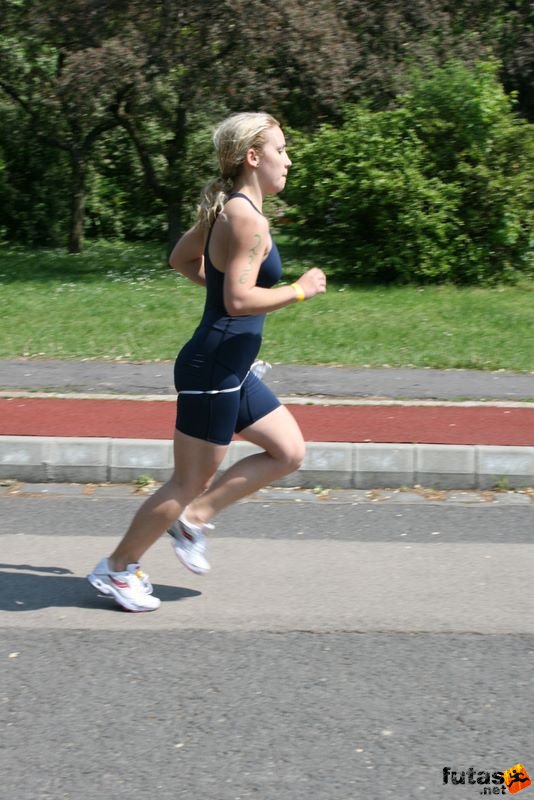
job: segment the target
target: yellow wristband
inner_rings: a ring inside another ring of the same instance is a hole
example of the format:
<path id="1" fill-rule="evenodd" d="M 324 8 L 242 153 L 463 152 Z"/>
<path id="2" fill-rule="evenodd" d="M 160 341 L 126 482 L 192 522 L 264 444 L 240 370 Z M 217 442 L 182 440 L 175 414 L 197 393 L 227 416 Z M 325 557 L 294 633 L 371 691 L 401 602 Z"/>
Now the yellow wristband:
<path id="1" fill-rule="evenodd" d="M 292 284 L 291 283 L 291 288 L 293 288 L 296 294 L 296 298 L 297 302 L 305 300 L 305 293 L 301 285 L 297 282 L 296 282 Z"/>

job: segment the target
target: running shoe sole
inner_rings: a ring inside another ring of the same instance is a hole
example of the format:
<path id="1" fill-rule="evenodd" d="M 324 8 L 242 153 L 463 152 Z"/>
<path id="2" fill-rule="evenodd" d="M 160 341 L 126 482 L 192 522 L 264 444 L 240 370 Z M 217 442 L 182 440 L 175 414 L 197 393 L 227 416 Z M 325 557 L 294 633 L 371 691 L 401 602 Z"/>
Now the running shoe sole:
<path id="1" fill-rule="evenodd" d="M 91 574 L 86 577 L 87 579 L 92 586 L 99 592 L 105 595 L 113 597 L 117 604 L 129 611 L 136 612 L 145 612 L 157 610 L 159 605 L 151 608 L 139 606 L 132 601 L 130 601 L 123 597 L 118 591 L 114 590 L 112 586 L 102 580 L 97 575 Z"/>
<path id="2" fill-rule="evenodd" d="M 176 538 L 173 534 L 169 534 L 171 535 L 172 542 L 171 542 L 174 552 L 182 564 L 193 573 L 199 575 L 203 575 L 207 574 L 210 570 L 209 568 L 205 569 L 200 568 L 196 567 L 189 562 L 181 553 L 175 546 Z"/>

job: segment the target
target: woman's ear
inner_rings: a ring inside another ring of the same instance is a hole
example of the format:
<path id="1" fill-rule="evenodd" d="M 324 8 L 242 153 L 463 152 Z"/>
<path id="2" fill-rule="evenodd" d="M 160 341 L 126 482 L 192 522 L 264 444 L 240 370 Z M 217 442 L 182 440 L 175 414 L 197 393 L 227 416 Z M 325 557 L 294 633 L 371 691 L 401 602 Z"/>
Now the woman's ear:
<path id="1" fill-rule="evenodd" d="M 254 168 L 259 165 L 259 155 L 258 151 L 254 148 L 250 148 L 247 152 L 245 158 L 245 163 L 249 166 Z"/>

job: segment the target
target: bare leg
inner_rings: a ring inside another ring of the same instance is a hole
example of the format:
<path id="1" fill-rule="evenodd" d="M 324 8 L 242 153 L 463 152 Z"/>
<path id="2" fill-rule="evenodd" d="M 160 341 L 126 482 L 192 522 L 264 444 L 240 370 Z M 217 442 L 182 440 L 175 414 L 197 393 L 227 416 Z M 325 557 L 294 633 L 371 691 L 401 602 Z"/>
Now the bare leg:
<path id="1" fill-rule="evenodd" d="M 110 557 L 111 564 L 114 570 L 119 571 L 124 570 L 128 564 L 138 562 L 144 553 L 166 530 L 179 516 L 190 501 L 203 492 L 212 479 L 224 456 L 227 447 L 210 443 L 175 431 L 174 444 L 174 471 L 171 479 L 150 496 L 135 514 L 127 532 Z"/>
<path id="2" fill-rule="evenodd" d="M 305 453 L 305 444 L 300 430 L 293 415 L 282 405 L 241 432 L 240 436 L 246 440 L 263 448 L 265 452 L 251 455 L 234 464 L 203 493 L 188 505 L 186 513 L 188 520 L 194 523 L 204 523 L 227 506 L 269 484 L 274 480 L 292 472 L 299 468 Z"/>

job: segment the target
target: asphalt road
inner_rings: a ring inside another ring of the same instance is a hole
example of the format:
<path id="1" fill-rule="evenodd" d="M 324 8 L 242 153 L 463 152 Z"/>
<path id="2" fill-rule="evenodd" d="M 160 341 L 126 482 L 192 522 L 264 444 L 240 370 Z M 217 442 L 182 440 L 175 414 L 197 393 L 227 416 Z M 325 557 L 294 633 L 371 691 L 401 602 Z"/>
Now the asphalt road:
<path id="1" fill-rule="evenodd" d="M 0 493 L 0 618 L 1 636 L 0 729 L 0 797 L 23 800 L 111 797 L 204 800 L 338 800 L 427 797 L 466 800 L 503 787 L 482 782 L 520 762 L 534 772 L 533 711 L 534 600 L 531 546 L 534 504 L 526 495 L 362 493 L 265 492 L 221 514 L 210 545 L 211 574 L 200 579 L 181 568 L 164 539 L 144 559 L 163 605 L 156 614 L 126 614 L 96 594 L 83 576 L 110 548 L 141 500 L 127 487 L 36 487 Z M 442 782 L 446 766 L 466 783 Z"/>
<path id="2" fill-rule="evenodd" d="M 530 401 L 534 400 L 534 373 L 520 373 L 457 369 L 445 370 L 406 368 L 354 368 L 327 366 L 275 364 L 267 374 L 265 380 L 279 396 L 318 396 L 324 398 L 376 398 L 446 400 L 479 400 Z M 62 392 L 66 393 L 140 395 L 175 395 L 173 380 L 173 365 L 168 362 L 131 363 L 127 362 L 23 359 L 0 361 L 0 388 L 4 390 Z"/>

